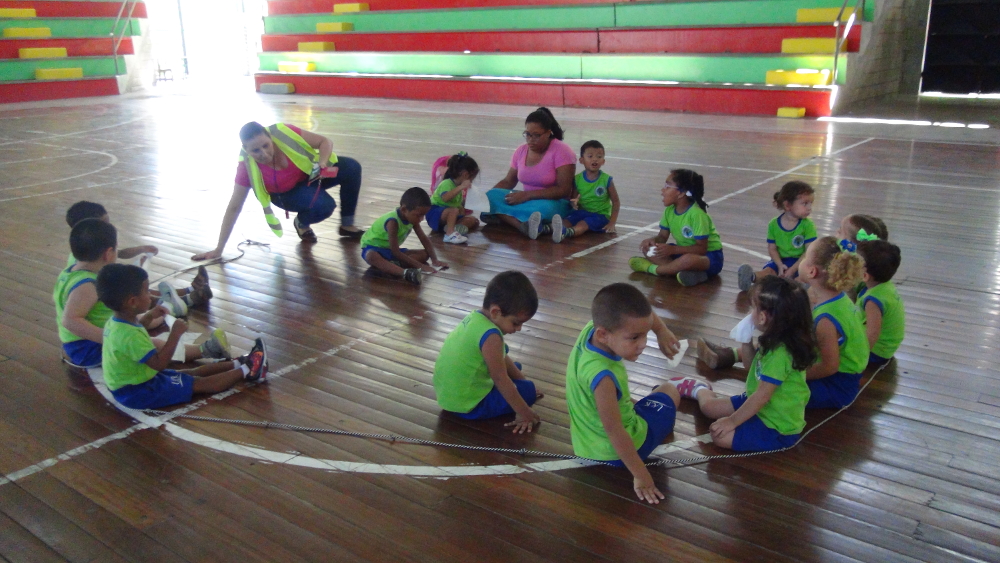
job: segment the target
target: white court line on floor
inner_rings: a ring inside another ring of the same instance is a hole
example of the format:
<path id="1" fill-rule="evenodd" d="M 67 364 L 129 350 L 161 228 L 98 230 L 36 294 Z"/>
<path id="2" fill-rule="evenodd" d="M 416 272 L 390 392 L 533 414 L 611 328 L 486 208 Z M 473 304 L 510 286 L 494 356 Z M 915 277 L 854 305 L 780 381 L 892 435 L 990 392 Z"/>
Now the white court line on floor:
<path id="1" fill-rule="evenodd" d="M 771 257 L 768 255 L 760 252 L 754 251 L 744 247 L 730 243 L 722 242 L 722 247 L 742 252 L 761 259 L 766 260 L 771 260 Z"/>
<path id="2" fill-rule="evenodd" d="M 95 170 L 57 179 L 52 179 L 32 184 L 4 188 L 0 188 L 0 192 L 22 189 L 63 182 L 102 172 L 111 168 L 117 164 L 120 160 L 116 156 L 107 152 L 84 149 L 73 149 L 79 151 L 104 156 L 110 158 L 110 163 Z M 57 145 L 33 141 L 28 141 L 27 144 L 35 144 L 48 147 L 64 149 L 71 148 Z"/>
<path id="3" fill-rule="evenodd" d="M 144 115 L 143 116 L 109 125 L 82 131 L 60 134 L 55 134 L 45 137 L 41 137 L 33 139 L 19 140 L 0 143 L 0 146 L 4 146 L 34 142 L 86 134 L 118 127 L 146 119 L 148 117 Z"/>
<path id="4" fill-rule="evenodd" d="M 0 203 L 5 202 L 18 200 L 59 194 L 87 189 L 107 186 L 111 185 L 154 177 L 155 175 L 152 174 L 121 179 L 99 184 L 93 184 L 61 190 L 8 198 L 0 199 Z"/>

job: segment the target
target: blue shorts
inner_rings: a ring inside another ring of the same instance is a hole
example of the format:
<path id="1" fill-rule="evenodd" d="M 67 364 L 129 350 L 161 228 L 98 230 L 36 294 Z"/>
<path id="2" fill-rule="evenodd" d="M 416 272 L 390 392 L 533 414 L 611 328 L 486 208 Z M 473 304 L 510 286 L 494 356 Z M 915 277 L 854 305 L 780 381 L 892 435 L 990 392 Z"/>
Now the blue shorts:
<path id="1" fill-rule="evenodd" d="M 441 216 L 444 211 L 451 207 L 433 205 L 425 216 L 427 223 L 433 231 L 440 232 L 444 232 L 446 227 L 446 222 L 441 221 Z M 459 209 L 459 214 L 456 220 L 456 223 L 466 216 L 461 213 L 463 209 Z"/>
<path id="2" fill-rule="evenodd" d="M 676 414 L 676 406 L 671 398 L 663 392 L 650 394 L 639 401 L 634 405 L 635 412 L 647 422 L 647 435 L 642 445 L 637 449 L 637 453 L 641 459 L 645 461 L 654 449 L 659 446 L 674 429 Z M 621 460 L 612 460 L 603 462 L 615 467 L 626 467 Z"/>
<path id="3" fill-rule="evenodd" d="M 859 393 L 861 374 L 852 374 L 839 372 L 827 377 L 807 381 L 811 394 L 807 408 L 841 408 L 851 403 Z"/>
<path id="4" fill-rule="evenodd" d="M 361 249 L 361 257 L 367 262 L 366 256 L 369 252 L 373 251 L 377 253 L 387 260 L 391 262 L 396 260 L 390 249 L 368 245 Z M 401 247 L 401 252 L 406 253 L 410 250 Z"/>
<path id="5" fill-rule="evenodd" d="M 493 418 L 514 413 L 513 409 L 495 386 L 469 413 L 452 413 L 459 417 L 468 420 Z M 534 381 L 513 379 L 512 381 L 520 395 L 530 407 L 534 404 L 537 396 Z"/>
<path id="6" fill-rule="evenodd" d="M 788 269 L 797 263 L 799 259 L 798 257 L 789 257 L 785 258 L 782 258 L 782 262 Z M 769 269 L 773 270 L 777 275 L 778 269 L 776 265 L 773 261 L 769 261 L 768 263 L 764 265 L 763 269 Z M 798 277 L 798 272 L 796 272 L 794 277 Z"/>
<path id="7" fill-rule="evenodd" d="M 784 435 L 766 425 L 758 416 L 755 415 L 736 427 L 731 448 L 735 451 L 769 451 L 782 449 L 792 446 L 798 441 L 800 434 Z M 730 399 L 734 409 L 739 409 L 748 399 L 745 393 L 738 396 L 734 396 Z"/>
<path id="8" fill-rule="evenodd" d="M 591 231 L 600 232 L 604 232 L 604 228 L 608 225 L 610 219 L 602 214 L 589 212 L 582 210 L 576 210 L 565 217 L 564 225 L 572 227 L 581 221 L 585 222 Z"/>
<path id="9" fill-rule="evenodd" d="M 709 259 L 710 263 L 709 268 L 705 271 L 709 278 L 713 277 L 719 274 L 723 268 L 724 258 L 722 249 L 714 251 L 709 251 L 705 256 Z M 677 254 L 669 256 L 673 260 L 680 258 L 684 254 Z"/>
<path id="10" fill-rule="evenodd" d="M 76 366 L 85 368 L 90 367 L 96 367 L 102 365 L 102 344 L 87 340 L 78 340 L 73 342 L 63 343 L 62 347 L 65 354 L 70 363 Z"/>
<path id="11" fill-rule="evenodd" d="M 874 353 L 870 353 L 868 363 L 869 365 L 880 366 L 887 364 L 892 358 L 884 358 Z"/>
<path id="12" fill-rule="evenodd" d="M 128 385 L 112 391 L 112 394 L 118 402 L 127 407 L 134 409 L 150 409 L 164 407 L 192 401 L 194 376 L 172 370 L 165 370 L 156 374 L 152 379 L 140 384 Z"/>

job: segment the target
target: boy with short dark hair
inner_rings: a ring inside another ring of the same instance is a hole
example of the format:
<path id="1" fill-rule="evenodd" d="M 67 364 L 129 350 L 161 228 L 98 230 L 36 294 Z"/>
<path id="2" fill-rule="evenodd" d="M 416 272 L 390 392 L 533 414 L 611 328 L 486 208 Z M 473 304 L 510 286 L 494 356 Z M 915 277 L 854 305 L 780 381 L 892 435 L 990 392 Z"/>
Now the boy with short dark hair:
<path id="1" fill-rule="evenodd" d="M 515 433 L 531 432 L 534 425 L 541 421 L 531 407 L 542 394 L 536 392 L 535 384 L 524 377 L 519 366 L 507 354 L 508 349 L 502 335 L 518 332 L 523 324 L 535 314 L 538 304 L 536 290 L 522 272 L 508 271 L 497 275 L 488 284 L 482 308 L 469 314 L 446 338 L 435 365 L 433 383 L 439 405 L 445 410 L 465 419 L 481 419 L 516 413 L 515 420 L 504 425 L 513 427 Z"/>
<path id="2" fill-rule="evenodd" d="M 636 402 L 631 399 L 627 372 L 622 360 L 636 361 L 645 348 L 649 330 L 656 334 L 659 348 L 670 359 L 679 349 L 678 340 L 654 312 L 643 294 L 635 287 L 626 283 L 617 283 L 602 288 L 592 302 L 592 320 L 582 330 L 568 359 L 566 392 L 572 442 L 575 455 L 604 462 L 614 466 L 628 468 L 634 478 L 634 489 L 638 498 L 654 504 L 664 497 L 655 485 L 644 461 L 650 454 L 673 430 L 680 395 L 674 385 L 668 382 L 656 387 L 651 394 Z"/>
<path id="3" fill-rule="evenodd" d="M 553 241 L 558 243 L 567 238 L 581 235 L 589 231 L 601 233 L 615 233 L 617 217 L 620 211 L 620 200 L 612 177 L 602 170 L 605 160 L 605 148 L 598 140 L 589 140 L 581 146 L 579 162 L 584 166 L 584 170 L 575 177 L 574 195 L 571 202 L 576 210 L 563 218 L 558 215 L 554 216 L 552 222 L 552 231 Z"/>
<path id="4" fill-rule="evenodd" d="M 63 344 L 63 351 L 70 364 L 80 367 L 95 367 L 102 363 L 103 328 L 113 312 L 98 298 L 95 283 L 101 269 L 116 261 L 117 231 L 112 224 L 96 219 L 87 219 L 79 222 L 71 231 L 70 244 L 75 261 L 59 275 L 53 293 L 59 336 Z M 228 346 L 224 332 L 217 330 L 209 340 L 200 346 L 187 346 L 185 357 L 189 360 L 204 357 L 228 357 Z M 161 306 L 144 313 L 138 320 L 147 328 L 159 322 L 166 312 Z"/>
<path id="5" fill-rule="evenodd" d="M 100 298 L 114 313 L 104 328 L 103 367 L 105 381 L 114 398 L 124 406 L 135 409 L 154 409 L 190 401 L 194 393 L 216 393 L 231 387 L 241 380 L 254 381 L 266 377 L 268 366 L 266 348 L 259 337 L 249 355 L 233 360 L 204 365 L 192 370 L 176 371 L 167 369 L 181 336 L 187 329 L 186 323 L 179 319 L 173 321 L 167 341 L 161 346 L 155 346 L 144 326 L 137 322 L 138 316 L 149 309 L 151 299 L 146 271 L 136 266 L 111 264 L 103 268 L 97 278 L 97 291 Z"/>
<path id="6" fill-rule="evenodd" d="M 432 245 L 420 225 L 431 206 L 430 196 L 422 188 L 412 187 L 404 192 L 401 198 L 399 207 L 377 219 L 361 238 L 361 257 L 371 266 L 382 272 L 399 277 L 416 285 L 421 284 L 421 272 L 434 273 L 434 268 L 427 264 L 429 258 L 433 266 L 444 269 L 448 267 L 447 263 L 438 260 Z M 425 250 L 413 251 L 400 247 L 411 232 L 415 232 Z"/>
<path id="7" fill-rule="evenodd" d="M 869 365 L 883 365 L 893 357 L 904 337 L 905 331 L 905 309 L 894 285 L 891 281 L 901 263 L 901 253 L 899 247 L 887 241 L 877 240 L 863 240 L 857 243 L 857 252 L 864 260 L 863 282 L 865 287 L 859 293 L 856 302 L 866 326 L 866 334 L 870 346 Z"/>

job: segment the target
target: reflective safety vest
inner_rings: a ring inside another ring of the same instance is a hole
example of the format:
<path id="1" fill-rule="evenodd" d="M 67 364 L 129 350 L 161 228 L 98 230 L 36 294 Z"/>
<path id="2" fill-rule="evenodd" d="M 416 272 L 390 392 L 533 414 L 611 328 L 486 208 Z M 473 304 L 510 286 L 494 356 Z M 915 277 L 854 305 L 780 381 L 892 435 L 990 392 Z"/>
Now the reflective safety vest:
<path id="1" fill-rule="evenodd" d="M 275 147 L 285 155 L 291 163 L 311 177 L 318 172 L 318 162 L 319 152 L 293 130 L 283 123 L 277 123 L 266 128 Z M 257 162 L 242 148 L 238 160 L 244 162 L 249 174 L 255 196 L 262 205 L 266 221 L 273 232 L 280 238 L 283 234 L 283 230 L 280 222 L 271 209 L 271 198 L 265 187 L 262 175 Z M 335 164 L 338 158 L 332 153 L 329 162 Z"/>

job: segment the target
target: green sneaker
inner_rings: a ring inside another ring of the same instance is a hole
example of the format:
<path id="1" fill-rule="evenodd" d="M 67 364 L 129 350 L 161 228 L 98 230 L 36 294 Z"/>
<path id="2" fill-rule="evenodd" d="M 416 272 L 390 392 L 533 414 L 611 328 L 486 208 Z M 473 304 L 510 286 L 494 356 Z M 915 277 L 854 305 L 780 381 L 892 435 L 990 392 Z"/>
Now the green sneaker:
<path id="1" fill-rule="evenodd" d="M 643 273 L 650 273 L 649 270 L 654 265 L 651 261 L 644 257 L 636 256 L 629 259 L 629 265 L 632 270 L 636 272 Z"/>
<path id="2" fill-rule="evenodd" d="M 231 353 L 226 333 L 221 329 L 215 329 L 208 340 L 201 344 L 200 350 L 204 358 L 228 359 L 232 359 Z"/>

